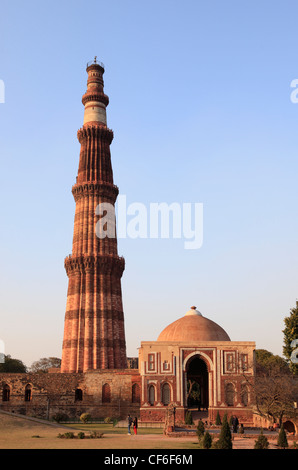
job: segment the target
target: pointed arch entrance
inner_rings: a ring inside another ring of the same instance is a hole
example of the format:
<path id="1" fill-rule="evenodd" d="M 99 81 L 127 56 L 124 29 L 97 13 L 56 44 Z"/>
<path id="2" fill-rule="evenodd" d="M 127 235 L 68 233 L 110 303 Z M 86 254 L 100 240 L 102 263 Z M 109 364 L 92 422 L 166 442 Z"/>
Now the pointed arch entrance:
<path id="1" fill-rule="evenodd" d="M 209 388 L 208 369 L 206 363 L 199 354 L 198 354 L 191 357 L 186 364 L 185 372 L 186 376 L 186 404 L 188 408 L 196 408 L 199 410 L 208 409 L 209 405 Z"/>

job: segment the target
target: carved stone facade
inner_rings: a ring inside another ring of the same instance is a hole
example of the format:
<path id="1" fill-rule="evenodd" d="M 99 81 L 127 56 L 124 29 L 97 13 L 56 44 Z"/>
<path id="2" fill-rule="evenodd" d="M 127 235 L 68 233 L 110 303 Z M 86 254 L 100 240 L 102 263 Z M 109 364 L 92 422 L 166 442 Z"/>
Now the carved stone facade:
<path id="1" fill-rule="evenodd" d="M 118 256 L 116 232 L 113 236 L 105 236 L 104 229 L 99 222 L 104 213 L 102 209 L 108 203 L 114 217 L 114 206 L 118 193 L 118 188 L 114 185 L 110 151 L 110 145 L 113 139 L 113 132 L 106 126 L 106 107 L 109 101 L 103 90 L 103 77 L 104 69 L 102 64 L 94 63 L 87 67 L 88 78 L 87 83 L 87 90 L 82 99 L 85 109 L 84 124 L 77 134 L 81 146 L 78 173 L 72 192 L 76 203 L 74 225 L 72 254 L 65 259 L 65 267 L 69 280 L 65 318 L 61 371 L 70 373 L 109 369 L 124 369 L 126 365 L 126 347 L 122 301 L 121 280 L 125 265 L 124 259 Z"/>

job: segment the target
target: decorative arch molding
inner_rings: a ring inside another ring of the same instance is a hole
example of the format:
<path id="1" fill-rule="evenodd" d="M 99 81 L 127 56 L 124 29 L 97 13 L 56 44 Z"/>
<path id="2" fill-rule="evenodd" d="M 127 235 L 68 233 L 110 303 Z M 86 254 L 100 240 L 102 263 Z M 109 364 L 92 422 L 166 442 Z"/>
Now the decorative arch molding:
<path id="1" fill-rule="evenodd" d="M 213 362 L 209 356 L 207 354 L 200 350 L 196 351 L 195 351 L 186 356 L 183 362 L 182 367 L 183 372 L 186 372 L 186 367 L 189 360 L 195 356 L 197 356 L 203 360 L 206 364 L 208 372 L 208 373 L 213 371 L 214 370 L 214 366 Z"/>

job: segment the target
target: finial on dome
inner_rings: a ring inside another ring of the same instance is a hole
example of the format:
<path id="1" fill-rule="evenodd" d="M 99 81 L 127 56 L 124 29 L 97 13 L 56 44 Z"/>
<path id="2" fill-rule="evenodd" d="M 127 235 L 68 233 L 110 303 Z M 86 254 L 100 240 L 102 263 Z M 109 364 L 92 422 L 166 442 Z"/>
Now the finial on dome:
<path id="1" fill-rule="evenodd" d="M 194 315 L 202 316 L 202 315 L 197 309 L 196 311 L 196 306 L 192 306 L 190 310 L 186 312 L 185 316 Z"/>

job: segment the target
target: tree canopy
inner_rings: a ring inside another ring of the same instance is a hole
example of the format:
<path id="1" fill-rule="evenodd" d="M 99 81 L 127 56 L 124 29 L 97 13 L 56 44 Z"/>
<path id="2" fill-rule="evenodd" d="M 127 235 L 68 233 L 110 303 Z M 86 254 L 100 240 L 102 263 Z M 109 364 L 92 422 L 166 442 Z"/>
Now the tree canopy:
<path id="1" fill-rule="evenodd" d="M 298 301 L 296 301 L 296 307 L 290 310 L 290 315 L 284 319 L 285 327 L 283 331 L 284 335 L 284 340 L 283 355 L 287 358 L 289 362 L 289 366 L 291 370 L 294 374 L 298 375 L 298 363 L 293 362 L 292 355 L 294 349 L 298 348 Z M 293 340 L 295 344 L 295 340 L 297 340 L 297 344 L 293 345 Z M 295 358 L 296 361 L 296 355 Z"/>
<path id="2" fill-rule="evenodd" d="M 61 359 L 56 357 L 51 357 L 47 358 L 42 358 L 37 361 L 33 362 L 30 368 L 30 372 L 34 372 L 34 373 L 38 372 L 42 372 L 46 373 L 51 368 L 59 368 L 61 365 Z"/>
<path id="3" fill-rule="evenodd" d="M 27 368 L 26 366 L 21 360 L 12 358 L 10 355 L 4 355 L 4 362 L 0 364 L 0 373 L 6 372 L 7 373 L 25 373 L 27 372 Z"/>

